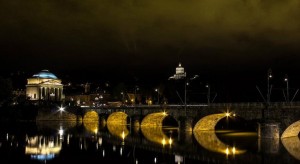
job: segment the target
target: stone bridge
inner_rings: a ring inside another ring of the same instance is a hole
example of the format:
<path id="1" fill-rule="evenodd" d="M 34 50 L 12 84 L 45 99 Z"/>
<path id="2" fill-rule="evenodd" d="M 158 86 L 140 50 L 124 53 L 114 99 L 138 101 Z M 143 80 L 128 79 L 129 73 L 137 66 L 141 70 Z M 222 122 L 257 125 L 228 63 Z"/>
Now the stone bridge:
<path id="1" fill-rule="evenodd" d="M 118 124 L 124 124 L 129 121 L 131 125 L 141 125 L 145 124 L 149 125 L 151 124 L 162 125 L 162 121 L 168 116 L 174 118 L 177 122 L 180 129 L 184 129 L 188 131 L 210 130 L 214 130 L 215 125 L 224 117 L 239 117 L 244 119 L 247 121 L 256 122 L 259 136 L 263 136 L 267 138 L 284 138 L 294 136 L 298 136 L 300 129 L 300 103 L 289 104 L 283 103 L 273 103 L 267 107 L 261 103 L 239 103 L 235 104 L 231 103 L 227 104 L 212 104 L 208 106 L 204 104 L 194 105 L 142 105 L 134 106 L 112 107 L 104 107 L 100 108 L 90 107 L 84 107 L 82 108 L 84 112 L 95 111 L 100 116 L 99 118 L 108 122 L 114 122 L 117 120 Z"/>

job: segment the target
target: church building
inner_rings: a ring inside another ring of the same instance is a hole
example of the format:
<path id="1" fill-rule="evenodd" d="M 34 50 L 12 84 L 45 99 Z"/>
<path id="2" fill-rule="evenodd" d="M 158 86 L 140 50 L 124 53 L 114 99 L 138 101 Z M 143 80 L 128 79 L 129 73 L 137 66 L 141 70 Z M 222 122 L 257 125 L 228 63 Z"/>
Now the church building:
<path id="1" fill-rule="evenodd" d="M 63 90 L 63 86 L 60 79 L 59 79 L 52 73 L 47 70 L 42 70 L 42 71 L 38 73 L 33 75 L 32 77 L 27 79 L 26 92 L 26 96 L 31 100 L 41 100 L 56 101 L 60 101 L 64 99 Z"/>

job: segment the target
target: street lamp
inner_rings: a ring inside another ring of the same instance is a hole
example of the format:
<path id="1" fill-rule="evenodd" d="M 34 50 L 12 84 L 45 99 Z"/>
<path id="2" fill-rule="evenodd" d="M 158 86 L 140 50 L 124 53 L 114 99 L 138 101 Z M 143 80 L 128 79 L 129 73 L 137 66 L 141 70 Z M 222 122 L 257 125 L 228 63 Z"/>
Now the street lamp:
<path id="1" fill-rule="evenodd" d="M 207 83 L 206 88 L 208 88 L 207 95 L 207 100 L 209 106 L 210 103 L 210 85 L 208 84 Z"/>
<path id="2" fill-rule="evenodd" d="M 289 81 L 288 76 L 286 73 L 284 81 L 286 82 L 287 92 L 286 90 L 287 94 L 287 99 L 286 100 L 288 104 L 289 102 Z"/>
<path id="3" fill-rule="evenodd" d="M 185 86 L 184 90 L 185 90 L 184 94 L 185 98 L 184 99 L 185 103 L 184 101 L 185 109 L 185 114 L 187 114 L 186 110 L 187 102 L 186 104 L 187 97 L 186 99 L 187 95 L 187 89 L 186 88 L 189 84 L 186 80 L 185 82 Z"/>
<path id="4" fill-rule="evenodd" d="M 124 92 L 121 92 L 122 98 L 122 104 L 124 104 Z"/>
<path id="5" fill-rule="evenodd" d="M 185 110 L 185 114 L 187 114 L 187 108 L 186 110 L 187 104 L 187 86 L 189 85 L 189 81 L 195 80 L 195 79 L 199 77 L 199 75 L 195 75 L 191 78 L 186 79 L 188 78 L 186 78 L 185 82 L 184 86 L 185 84 L 184 93 L 184 102 Z"/>
<path id="6" fill-rule="evenodd" d="M 157 104 L 159 104 L 159 88 L 158 90 L 156 87 L 155 92 L 157 92 Z"/>
<path id="7" fill-rule="evenodd" d="M 268 70 L 267 83 L 267 88 L 268 86 L 267 91 L 267 103 L 269 106 L 270 100 L 271 89 L 270 86 L 270 80 L 272 77 L 272 70 L 270 69 Z"/>

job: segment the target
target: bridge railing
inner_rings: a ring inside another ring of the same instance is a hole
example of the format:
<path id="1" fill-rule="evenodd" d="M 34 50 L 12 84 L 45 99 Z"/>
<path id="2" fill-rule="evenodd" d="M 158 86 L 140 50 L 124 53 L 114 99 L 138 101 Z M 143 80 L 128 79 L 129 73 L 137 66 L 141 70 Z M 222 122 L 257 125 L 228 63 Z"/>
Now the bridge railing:
<path id="1" fill-rule="evenodd" d="M 230 107 L 245 108 L 261 108 L 265 107 L 265 103 L 259 102 L 243 102 L 239 103 L 220 103 L 200 104 L 189 104 L 185 105 L 181 104 L 170 104 L 156 105 L 158 104 L 152 105 L 145 105 L 141 104 L 137 105 L 121 106 L 106 106 L 100 107 L 86 106 L 82 106 L 82 108 L 87 109 L 117 109 L 136 108 L 143 108 L 147 109 L 156 108 L 192 108 L 203 107 L 218 108 L 222 107 L 226 108 Z M 280 107 L 284 108 L 293 107 L 300 107 L 300 102 L 289 102 L 291 103 L 283 102 L 270 102 L 269 107 Z"/>

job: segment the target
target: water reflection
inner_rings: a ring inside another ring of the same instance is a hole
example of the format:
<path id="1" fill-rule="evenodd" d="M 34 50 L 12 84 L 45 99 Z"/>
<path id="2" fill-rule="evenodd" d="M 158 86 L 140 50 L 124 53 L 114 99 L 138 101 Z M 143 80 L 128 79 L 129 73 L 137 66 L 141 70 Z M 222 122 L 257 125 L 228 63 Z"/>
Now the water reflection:
<path id="1" fill-rule="evenodd" d="M 290 154 L 295 158 L 299 160 L 300 160 L 300 141 L 298 136 L 294 137 L 282 138 L 281 140 L 283 145 Z"/>
<path id="2" fill-rule="evenodd" d="M 146 139 L 152 142 L 163 145 L 163 146 L 168 145 L 170 145 L 171 146 L 173 142 L 173 139 L 164 134 L 163 129 L 163 127 L 159 126 L 141 126 L 141 129 L 142 133 Z"/>
<path id="3" fill-rule="evenodd" d="M 0 164 L 3 159 L 12 163 L 16 157 L 23 159 L 29 158 L 32 162 L 28 161 L 23 163 L 31 163 L 36 160 L 45 162 L 51 159 L 51 163 L 59 163 L 63 161 L 68 161 L 64 163 L 75 163 L 79 160 L 84 158 L 87 162 L 108 163 L 113 159 L 120 163 L 125 161 L 132 160 L 131 163 L 146 163 L 150 161 L 153 163 L 199 163 L 203 162 L 224 163 L 240 163 L 246 160 L 249 163 L 265 163 L 262 158 L 266 161 L 270 161 L 270 159 L 274 159 L 274 154 L 268 155 L 268 153 L 260 153 L 257 147 L 249 149 L 248 144 L 254 145 L 259 141 L 253 136 L 249 142 L 247 137 L 241 137 L 235 133 L 226 133 L 226 136 L 217 134 L 213 131 L 195 131 L 191 138 L 185 138 L 186 132 L 182 131 L 177 134 L 173 129 L 167 129 L 162 126 L 140 126 L 142 133 L 134 133 L 133 128 L 127 125 L 107 124 L 106 128 L 98 129 L 98 133 L 94 134 L 94 129 L 99 126 L 97 122 L 94 125 L 68 122 L 41 122 L 37 124 L 37 131 L 24 134 L 16 132 L 11 132 L 1 129 L 0 138 Z M 282 140 L 284 147 L 279 147 L 281 154 L 275 154 L 277 163 L 283 163 L 288 159 L 289 163 L 295 163 L 299 162 L 299 138 L 287 138 Z M 235 144 L 228 143 L 228 138 L 240 141 L 234 141 Z M 23 157 L 15 152 L 23 152 Z M 28 128 L 34 129 L 32 125 Z M 16 129 L 14 125 L 10 128 Z M 131 134 L 130 127 L 134 134 Z M 253 142 L 253 137 L 257 140 Z M 240 147 L 240 143 L 245 144 Z M 126 144 L 121 144 L 126 141 Z M 243 154 L 238 156 L 233 155 Z M 261 146 L 266 147 L 266 145 Z"/>
<path id="4" fill-rule="evenodd" d="M 122 139 L 123 141 L 129 133 L 128 129 L 127 129 L 126 125 L 112 124 L 107 124 L 108 131 L 113 135 L 118 137 Z"/>
<path id="5" fill-rule="evenodd" d="M 26 154 L 30 155 L 32 159 L 42 160 L 43 161 L 53 159 L 55 156 L 56 155 L 60 153 L 62 146 L 62 141 L 60 137 L 61 136 L 48 136 L 50 137 L 44 136 L 35 136 L 31 137 L 27 137 L 26 141 L 25 154 Z"/>
<path id="6" fill-rule="evenodd" d="M 211 151 L 220 153 L 228 155 L 231 155 L 242 154 L 246 152 L 246 150 L 241 150 L 237 149 L 234 145 L 233 147 L 226 144 L 219 140 L 215 133 L 215 131 L 203 131 L 199 130 L 194 132 L 194 135 L 197 141 L 200 145 L 206 149 Z"/>

